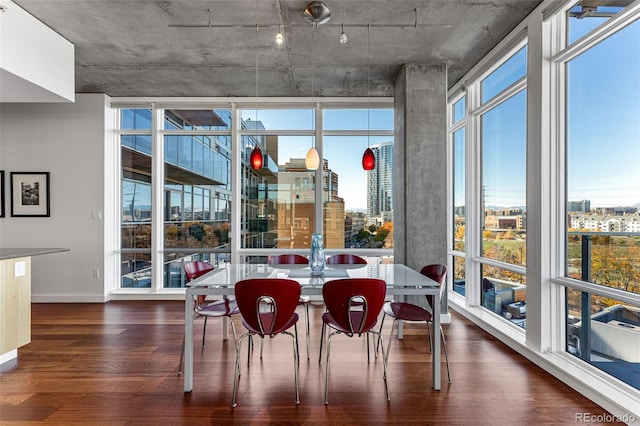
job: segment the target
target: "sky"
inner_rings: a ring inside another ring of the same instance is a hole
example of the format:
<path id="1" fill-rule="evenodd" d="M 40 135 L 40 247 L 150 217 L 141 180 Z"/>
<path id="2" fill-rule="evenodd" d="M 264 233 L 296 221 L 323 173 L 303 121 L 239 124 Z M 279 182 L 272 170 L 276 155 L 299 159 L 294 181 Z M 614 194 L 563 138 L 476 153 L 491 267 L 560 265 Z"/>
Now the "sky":
<path id="1" fill-rule="evenodd" d="M 603 42 L 571 61 L 568 67 L 568 188 L 570 201 L 586 199 L 591 200 L 591 207 L 628 206 L 640 203 L 640 21 L 636 21 Z M 572 20 L 573 40 L 583 34 L 597 21 Z"/>
<path id="2" fill-rule="evenodd" d="M 372 145 L 393 140 L 393 136 L 368 136 L 325 136 L 323 157 L 328 160 L 329 168 L 338 174 L 338 195 L 345 200 L 345 209 L 366 209 L 367 192 L 366 179 L 366 172 L 362 168 L 361 162 L 362 156 L 368 144 Z M 393 110 L 371 110 L 369 117 L 366 110 L 325 110 L 324 119 L 324 130 L 362 130 L 366 133 L 367 128 L 374 130 L 393 130 Z M 267 130 L 309 130 L 313 128 L 313 114 L 311 110 L 258 110 L 258 118 Z M 290 158 L 305 158 L 307 151 L 311 148 L 313 141 L 312 136 L 279 136 L 278 163 L 283 166 Z M 255 119 L 255 110 L 244 110 L 243 115 L 243 120 L 248 118 Z"/>
<path id="3" fill-rule="evenodd" d="M 604 207 L 631 206 L 640 204 L 640 77 L 640 21 L 636 21 L 606 40 L 570 61 L 567 68 L 567 201 L 591 200 L 591 208 Z M 526 91 L 523 91 L 482 115 L 482 186 L 486 206 L 516 207 L 525 205 L 526 165 L 525 155 L 526 127 Z M 493 94 L 521 78 L 523 67 L 507 62 L 505 68 L 495 72 L 500 77 L 489 82 L 489 88 Z M 570 19 L 570 41 L 574 42 L 604 21 L 603 18 Z M 455 181 L 455 205 L 464 205 L 463 179 Z M 455 164 L 460 167 L 459 161 L 465 159 L 461 156 Z M 522 58 L 522 51 L 513 56 Z"/>

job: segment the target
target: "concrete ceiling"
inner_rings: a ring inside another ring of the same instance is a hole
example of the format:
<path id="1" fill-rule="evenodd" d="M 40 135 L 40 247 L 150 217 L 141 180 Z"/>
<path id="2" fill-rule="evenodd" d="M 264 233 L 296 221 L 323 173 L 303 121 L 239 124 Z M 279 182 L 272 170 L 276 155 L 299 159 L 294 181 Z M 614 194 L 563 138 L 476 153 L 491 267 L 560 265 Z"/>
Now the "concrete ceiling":
<path id="1" fill-rule="evenodd" d="M 541 0 L 326 0 L 332 19 L 314 29 L 304 18 L 303 12 L 310 0 L 13 0 L 21 7 L 75 45 L 76 93 L 105 93 L 111 96 L 256 96 L 256 55 L 258 62 L 259 96 L 287 97 L 310 96 L 313 86 L 314 96 L 367 96 L 367 89 L 371 96 L 392 96 L 394 80 L 402 64 L 447 64 L 449 86 L 454 84 L 513 28 L 539 4 Z M 274 41 L 278 25 L 283 26 L 284 44 L 278 47 Z M 347 44 L 339 44 L 342 23 L 348 38 Z"/>

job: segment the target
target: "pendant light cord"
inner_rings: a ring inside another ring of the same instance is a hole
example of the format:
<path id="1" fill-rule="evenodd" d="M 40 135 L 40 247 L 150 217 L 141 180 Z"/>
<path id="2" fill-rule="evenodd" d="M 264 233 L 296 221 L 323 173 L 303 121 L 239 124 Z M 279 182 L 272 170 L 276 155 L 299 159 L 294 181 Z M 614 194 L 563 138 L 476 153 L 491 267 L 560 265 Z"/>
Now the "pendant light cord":
<path id="1" fill-rule="evenodd" d="M 367 35 L 367 105 L 368 109 L 367 118 L 367 141 L 368 149 L 370 146 L 370 24 L 368 24 Z"/>
<path id="2" fill-rule="evenodd" d="M 258 118 L 258 108 L 259 86 L 259 56 L 258 35 L 259 27 L 256 23 L 256 59 L 255 57 L 256 65 L 256 129 L 254 130 L 258 130 L 257 126 Z M 256 144 L 257 142 L 257 136 L 256 138 Z"/>
<path id="3" fill-rule="evenodd" d="M 315 112 L 314 93 L 314 70 L 315 72 L 314 63 L 315 65 L 314 50 L 315 44 L 314 37 L 316 26 L 315 21 L 312 25 L 311 56 L 312 56 L 311 61 L 312 68 L 311 81 L 311 90 L 312 112 L 312 130 L 314 127 L 314 116 Z M 312 147 L 315 148 L 315 136 L 312 136 Z"/>
<path id="4" fill-rule="evenodd" d="M 313 23 L 312 28 L 311 52 L 311 64 L 312 68 L 311 81 L 311 98 L 313 104 L 314 94 L 314 42 L 314 36 L 316 25 L 317 24 Z"/>

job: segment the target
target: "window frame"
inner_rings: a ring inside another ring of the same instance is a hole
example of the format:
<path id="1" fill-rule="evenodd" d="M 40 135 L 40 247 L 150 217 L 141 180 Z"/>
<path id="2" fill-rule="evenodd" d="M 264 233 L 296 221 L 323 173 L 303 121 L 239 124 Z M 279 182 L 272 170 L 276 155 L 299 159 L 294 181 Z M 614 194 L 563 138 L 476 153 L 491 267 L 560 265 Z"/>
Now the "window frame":
<path id="1" fill-rule="evenodd" d="M 322 144 L 324 136 L 379 135 L 394 139 L 394 130 L 351 129 L 347 130 L 323 130 L 322 117 L 324 109 L 352 109 L 367 110 L 384 109 L 393 111 L 393 97 L 373 97 L 364 101 L 360 98 L 324 98 L 320 101 L 303 98 L 260 98 L 256 99 L 242 98 L 112 98 L 111 107 L 115 109 L 151 109 L 151 129 L 143 130 L 120 129 L 120 113 L 116 114 L 115 137 L 118 142 L 115 157 L 118 182 L 122 181 L 120 135 L 152 135 L 152 241 L 150 249 L 134 249 L 138 252 L 151 253 L 152 265 L 164 264 L 164 195 L 165 191 L 164 140 L 165 136 L 181 135 L 214 137 L 219 136 L 230 137 L 231 170 L 230 209 L 230 235 L 241 235 L 242 220 L 232 212 L 241 212 L 241 190 L 242 156 L 240 140 L 244 136 L 261 135 L 294 136 L 310 136 L 316 138 L 316 146 L 322 159 Z M 285 110 L 290 109 L 315 109 L 315 128 L 310 130 L 242 129 L 240 117 L 243 110 L 255 110 L 257 104 L 259 109 Z M 222 130 L 205 130 L 164 128 L 164 113 L 165 109 L 227 109 L 231 111 L 231 128 Z M 171 252 L 200 253 L 204 255 L 221 252 L 228 253 L 230 262 L 238 262 L 247 256 L 265 256 L 297 250 L 277 249 L 262 249 L 240 248 L 240 238 L 231 238 L 229 250 L 188 248 L 169 249 Z M 135 292 L 164 293 L 177 291 L 164 286 L 163 268 L 152 266 L 151 288 L 123 289 L 121 279 L 116 287 L 115 292 Z M 358 253 L 364 255 L 393 256 L 393 249 L 355 249 L 346 248 L 334 251 Z M 134 251 L 122 248 L 119 234 L 122 226 L 120 215 L 121 196 L 119 187 L 117 197 L 116 215 L 118 228 L 115 251 L 120 254 Z M 323 208 L 316 208 L 314 218 L 317 230 L 323 231 Z M 316 205 L 322 205 L 322 185 L 317 185 L 315 195 Z M 322 168 L 316 170 L 316 181 L 322 178 Z M 121 278 L 121 271 L 117 270 L 115 275 Z"/>

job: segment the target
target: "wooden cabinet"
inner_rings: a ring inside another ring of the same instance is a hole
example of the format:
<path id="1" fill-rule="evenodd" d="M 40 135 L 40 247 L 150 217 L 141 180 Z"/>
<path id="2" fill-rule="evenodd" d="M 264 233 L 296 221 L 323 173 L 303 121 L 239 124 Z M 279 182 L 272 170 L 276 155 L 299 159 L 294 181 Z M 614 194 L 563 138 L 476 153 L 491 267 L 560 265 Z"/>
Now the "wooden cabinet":
<path id="1" fill-rule="evenodd" d="M 0 354 L 4 354 L 31 342 L 31 257 L 20 257 L 0 260 Z"/>

